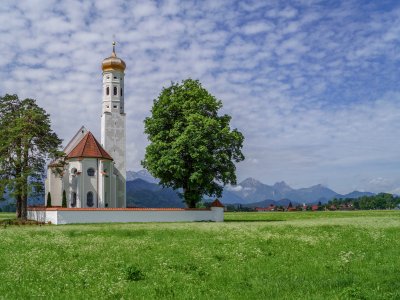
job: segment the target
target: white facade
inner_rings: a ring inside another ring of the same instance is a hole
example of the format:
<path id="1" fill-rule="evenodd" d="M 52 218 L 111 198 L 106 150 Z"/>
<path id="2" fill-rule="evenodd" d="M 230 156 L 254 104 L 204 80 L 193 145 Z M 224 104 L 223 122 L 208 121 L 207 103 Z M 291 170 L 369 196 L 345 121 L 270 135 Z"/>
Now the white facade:
<path id="1" fill-rule="evenodd" d="M 64 168 L 56 165 L 48 167 L 47 176 L 45 185 L 46 195 L 50 192 L 52 199 L 52 206 L 62 206 L 62 196 L 64 190 L 66 194 L 67 207 L 72 208 L 114 208 L 118 207 L 116 201 L 115 187 L 115 175 L 113 175 L 113 163 L 111 160 L 96 158 L 70 158 Z"/>
<path id="2" fill-rule="evenodd" d="M 50 222 L 56 225 L 79 223 L 102 223 L 125 222 L 190 222 L 201 221 L 224 222 L 224 208 L 220 207 L 211 207 L 211 209 L 205 209 L 201 210 L 197 209 L 56 209 L 32 209 L 28 210 L 28 219 L 43 222 Z"/>

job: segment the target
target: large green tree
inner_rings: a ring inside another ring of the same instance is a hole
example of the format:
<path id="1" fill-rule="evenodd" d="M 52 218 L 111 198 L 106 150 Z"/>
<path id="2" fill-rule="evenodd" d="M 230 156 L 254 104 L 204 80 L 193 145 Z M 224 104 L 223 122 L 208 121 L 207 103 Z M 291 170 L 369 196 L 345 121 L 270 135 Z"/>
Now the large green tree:
<path id="1" fill-rule="evenodd" d="M 16 198 L 17 218 L 25 220 L 27 217 L 27 199 L 31 195 L 43 192 L 43 182 L 46 161 L 50 158 L 54 159 L 63 155 L 59 150 L 62 142 L 52 130 L 49 116 L 45 111 L 37 105 L 35 100 L 29 99 L 20 100 L 17 95 L 7 95 L 0 97 L 0 197 L 7 190 Z"/>
<path id="2" fill-rule="evenodd" d="M 160 179 L 161 185 L 177 189 L 182 188 L 184 199 L 188 207 L 194 208 L 204 195 L 221 197 L 224 184 L 236 184 L 235 163 L 244 160 L 244 156 L 241 151 L 243 144 L 244 137 L 238 130 L 229 128 L 231 117 L 227 115 L 218 115 L 218 111 L 222 106 L 222 102 L 218 100 L 205 89 L 198 80 L 186 79 L 181 84 L 172 83 L 170 87 L 164 88 L 154 103 L 151 111 L 152 115 L 145 119 L 145 131 L 150 142 L 146 149 L 145 157 L 142 164 L 152 175 Z"/>

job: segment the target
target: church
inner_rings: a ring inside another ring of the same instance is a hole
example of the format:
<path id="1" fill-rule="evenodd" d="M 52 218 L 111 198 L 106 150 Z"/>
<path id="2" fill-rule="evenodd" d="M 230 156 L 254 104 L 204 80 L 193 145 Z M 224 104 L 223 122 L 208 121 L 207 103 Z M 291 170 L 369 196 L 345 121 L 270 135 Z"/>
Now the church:
<path id="1" fill-rule="evenodd" d="M 62 197 L 64 190 L 66 195 L 68 208 L 126 208 L 126 115 L 124 111 L 124 73 L 126 66 L 125 62 L 116 55 L 114 42 L 113 48 L 111 56 L 104 59 L 102 63 L 102 100 L 101 133 L 100 143 L 83 125 L 64 149 L 66 156 L 66 165 L 61 165 L 56 161 L 49 164 L 45 186 L 46 195 L 51 194 L 52 206 L 62 206 Z"/>

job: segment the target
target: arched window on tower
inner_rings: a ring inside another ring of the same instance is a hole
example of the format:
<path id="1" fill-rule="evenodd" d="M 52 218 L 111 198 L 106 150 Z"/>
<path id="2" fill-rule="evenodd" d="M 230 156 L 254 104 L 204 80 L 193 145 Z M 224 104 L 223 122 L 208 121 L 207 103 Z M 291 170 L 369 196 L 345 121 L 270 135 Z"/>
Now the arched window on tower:
<path id="1" fill-rule="evenodd" d="M 110 92 L 109 87 L 106 87 L 106 95 L 109 95 Z"/>
<path id="2" fill-rule="evenodd" d="M 92 193 L 91 191 L 87 193 L 87 205 L 88 207 L 92 207 L 94 205 L 93 196 L 93 191 Z"/>
<path id="3" fill-rule="evenodd" d="M 120 91 L 120 95 L 123 96 L 123 89 L 121 87 Z"/>
<path id="4" fill-rule="evenodd" d="M 114 95 L 117 95 L 117 88 L 118 87 L 114 86 Z"/>

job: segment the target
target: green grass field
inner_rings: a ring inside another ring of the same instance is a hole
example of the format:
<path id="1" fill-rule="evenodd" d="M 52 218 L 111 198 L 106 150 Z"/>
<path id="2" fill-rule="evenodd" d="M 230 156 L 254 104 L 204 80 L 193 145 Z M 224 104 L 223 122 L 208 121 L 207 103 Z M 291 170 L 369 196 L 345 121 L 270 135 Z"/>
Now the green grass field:
<path id="1" fill-rule="evenodd" d="M 9 219 L 14 219 L 15 217 L 15 213 L 0 213 L 0 223 L 2 220 Z"/>
<path id="2" fill-rule="evenodd" d="M 360 211 L 353 212 L 236 213 L 227 213 L 225 223 L 159 223 L 46 226 L 33 225 L 0 227 L 0 299 L 25 299 L 30 298 L 59 299 L 158 299 L 162 298 L 191 299 L 400 299 L 400 211 Z M 0 214 L 0 220 L 11 215 Z"/>

